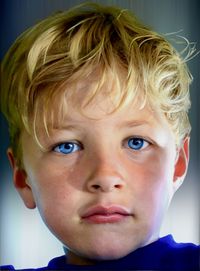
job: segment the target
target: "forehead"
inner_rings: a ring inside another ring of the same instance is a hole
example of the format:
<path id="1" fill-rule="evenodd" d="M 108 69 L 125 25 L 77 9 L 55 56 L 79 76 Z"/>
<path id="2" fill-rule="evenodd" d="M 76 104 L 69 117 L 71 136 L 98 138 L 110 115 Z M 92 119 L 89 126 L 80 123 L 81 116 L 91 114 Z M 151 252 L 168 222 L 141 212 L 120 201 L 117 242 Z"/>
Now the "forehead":
<path id="1" fill-rule="evenodd" d="M 103 103 L 108 103 L 108 107 L 110 108 L 110 111 L 113 110 L 122 99 L 122 96 L 125 94 L 127 82 L 127 70 L 119 66 L 119 64 L 114 64 L 110 67 L 104 68 L 100 66 L 95 67 L 92 71 L 90 66 L 87 73 L 83 73 L 83 76 L 81 76 L 76 80 L 71 83 L 71 84 L 64 86 L 64 91 L 72 93 L 70 103 L 71 103 L 78 108 L 87 108 L 87 105 L 94 106 L 98 105 L 99 107 Z M 133 85 L 133 93 L 134 91 L 134 83 Z"/>
<path id="2" fill-rule="evenodd" d="M 95 77 L 90 80 L 81 80 L 70 86 L 66 86 L 67 89 L 71 88 L 71 91 L 75 91 L 77 95 L 67 102 L 66 112 L 64 108 L 62 117 L 58 118 L 54 118 L 53 128 L 60 128 L 72 125 L 84 126 L 85 124 L 94 125 L 92 124 L 105 125 L 110 125 L 111 121 L 116 127 L 131 126 L 135 126 L 162 125 L 166 126 L 168 124 L 165 117 L 158 109 L 154 108 L 144 100 L 143 90 L 141 88 L 141 95 L 136 96 L 134 100 L 130 99 L 127 103 L 122 106 L 118 106 L 119 99 L 117 95 L 121 96 L 116 89 L 122 87 L 123 82 L 119 82 L 116 85 L 116 81 L 111 77 L 101 85 L 99 93 L 91 97 L 90 95 L 97 87 Z M 54 116 L 56 116 L 60 105 L 58 102 L 52 109 L 54 112 Z M 88 101 L 88 96 L 92 98 Z"/>
<path id="3" fill-rule="evenodd" d="M 139 87 L 138 83 L 132 81 L 132 87 L 128 86 L 128 79 L 127 70 L 117 65 L 110 68 L 104 69 L 100 67 L 95 68 L 92 71 L 84 72 L 82 76 L 81 73 L 77 75 L 75 75 L 75 80 L 72 80 L 62 85 L 61 95 L 58 94 L 58 99 L 55 100 L 54 104 L 54 108 L 51 108 L 57 113 L 59 109 L 63 108 L 63 115 L 67 114 L 70 115 L 70 111 L 72 111 L 68 109 L 71 107 L 78 112 L 91 118 L 101 118 L 101 117 L 122 109 L 126 102 L 127 105 L 131 103 L 138 107 L 144 104 L 144 92 L 142 87 Z M 78 75 L 81 76 L 77 79 Z"/>
<path id="4" fill-rule="evenodd" d="M 44 106 L 42 102 L 40 104 L 41 114 L 38 114 L 38 119 L 36 119 L 37 127 L 42 127 L 47 133 L 54 128 L 64 127 L 69 126 L 69 123 L 74 123 L 83 125 L 85 123 L 93 125 L 92 121 L 96 120 L 100 124 L 112 121 L 117 126 L 124 122 L 140 122 L 152 124 L 159 123 L 162 125 L 166 125 L 166 120 L 159 110 L 152 106 L 146 99 L 142 85 L 137 82 L 132 81 L 132 84 L 128 86 L 127 79 L 127 71 L 119 66 L 116 66 L 112 69 L 102 70 L 101 68 L 95 69 L 87 73 L 86 71 L 75 76 L 75 79 L 65 83 L 59 91 L 55 90 L 55 94 L 48 104 L 48 106 Z"/>

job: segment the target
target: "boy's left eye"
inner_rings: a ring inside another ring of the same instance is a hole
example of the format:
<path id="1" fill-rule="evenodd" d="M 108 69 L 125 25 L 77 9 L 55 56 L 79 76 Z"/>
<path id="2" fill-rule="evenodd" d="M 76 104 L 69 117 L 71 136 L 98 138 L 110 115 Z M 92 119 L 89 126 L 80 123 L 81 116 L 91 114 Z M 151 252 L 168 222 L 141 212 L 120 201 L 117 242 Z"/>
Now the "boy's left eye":
<path id="1" fill-rule="evenodd" d="M 147 141 L 141 138 L 133 137 L 134 138 L 129 138 L 127 143 L 128 147 L 136 151 L 141 150 L 149 146 L 150 143 Z"/>
<path id="2" fill-rule="evenodd" d="M 68 154 L 73 153 L 80 150 L 81 148 L 81 147 L 78 143 L 70 142 L 64 142 L 66 143 L 62 143 L 53 148 L 53 151 L 64 154 Z"/>

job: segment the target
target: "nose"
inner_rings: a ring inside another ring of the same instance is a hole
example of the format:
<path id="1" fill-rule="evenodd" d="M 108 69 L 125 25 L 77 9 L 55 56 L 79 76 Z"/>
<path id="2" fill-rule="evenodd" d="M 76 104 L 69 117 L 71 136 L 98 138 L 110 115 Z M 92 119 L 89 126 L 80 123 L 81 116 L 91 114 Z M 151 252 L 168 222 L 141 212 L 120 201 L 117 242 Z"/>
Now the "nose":
<path id="1" fill-rule="evenodd" d="M 105 161 L 103 162 L 104 163 L 100 162 L 94 168 L 89 177 L 87 181 L 87 189 L 88 191 L 93 193 L 98 192 L 107 192 L 118 191 L 122 190 L 125 186 L 124 176 L 123 178 L 122 172 L 120 172 L 120 168 L 115 164 L 112 162 L 111 164 Z"/>

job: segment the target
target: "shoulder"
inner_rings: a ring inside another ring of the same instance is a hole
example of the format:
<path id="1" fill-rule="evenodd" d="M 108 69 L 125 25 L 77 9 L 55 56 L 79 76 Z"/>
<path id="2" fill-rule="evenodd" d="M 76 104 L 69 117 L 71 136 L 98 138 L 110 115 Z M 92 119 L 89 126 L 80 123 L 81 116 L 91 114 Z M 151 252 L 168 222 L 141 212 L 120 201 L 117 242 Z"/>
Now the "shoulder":
<path id="1" fill-rule="evenodd" d="M 15 269 L 15 267 L 11 265 L 3 265 L 5 266 L 0 266 L 0 270 L 3 271 L 13 271 L 11 270 L 16 271 L 41 271 L 48 270 L 47 267 L 37 268 L 35 269 L 31 268 L 19 269 Z"/>
<path id="2" fill-rule="evenodd" d="M 188 254 L 192 253 L 199 255 L 198 253 L 200 250 L 200 246 L 192 243 L 177 243 L 173 238 L 171 235 L 169 235 L 162 238 L 160 238 L 158 242 L 160 246 L 165 247 L 165 251 L 166 250 L 172 253 L 180 254 L 184 253 L 182 254 L 188 253 Z"/>
<path id="3" fill-rule="evenodd" d="M 0 270 L 4 271 L 15 270 L 13 266 L 11 265 L 3 265 L 5 266 L 0 266 Z"/>
<path id="4" fill-rule="evenodd" d="M 176 271 L 195 271 L 199 270 L 200 247 L 191 243 L 176 243 L 171 235 L 166 236 L 161 238 L 154 242 L 147 245 L 143 247 L 139 248 L 131 253 L 118 263 L 123 267 L 127 268 L 135 270 L 158 270 L 167 271 L 171 270 Z"/>
<path id="5" fill-rule="evenodd" d="M 173 238 L 171 235 L 169 235 L 159 239 L 156 243 L 149 246 L 149 247 L 160 259 L 160 264 L 166 267 L 163 269 L 176 270 L 199 270 L 200 248 L 200 246 L 196 245 L 192 243 L 177 243 Z"/>
<path id="6" fill-rule="evenodd" d="M 65 256 L 62 256 L 54 258 L 49 262 L 48 266 L 44 267 L 36 268 L 29 268 L 19 269 L 15 269 L 15 267 L 11 265 L 8 265 L 0 266 L 0 270 L 3 271 L 9 271 L 13 270 L 18 271 L 39 271 L 56 270 L 64 270 L 66 267 L 66 258 Z"/>
<path id="7" fill-rule="evenodd" d="M 172 238 L 172 240 L 169 245 L 169 250 L 171 257 L 178 258 L 176 259 L 180 259 L 184 262 L 191 263 L 199 263 L 200 251 L 200 246 L 192 243 L 179 243 L 175 242 Z"/>

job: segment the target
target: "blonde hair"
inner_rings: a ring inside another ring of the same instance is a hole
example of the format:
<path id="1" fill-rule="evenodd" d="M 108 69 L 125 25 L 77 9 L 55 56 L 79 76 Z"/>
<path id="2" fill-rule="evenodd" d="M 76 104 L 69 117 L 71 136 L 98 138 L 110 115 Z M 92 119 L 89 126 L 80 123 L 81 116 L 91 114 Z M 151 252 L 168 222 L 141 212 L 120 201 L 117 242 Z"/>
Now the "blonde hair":
<path id="1" fill-rule="evenodd" d="M 61 118 L 66 110 L 68 101 L 79 93 L 67 88 L 67 84 L 72 84 L 78 80 L 90 77 L 94 70 L 99 70 L 99 79 L 95 87 L 85 94 L 80 110 L 92 101 L 100 91 L 102 85 L 107 79 L 107 74 L 109 70 L 119 84 L 119 74 L 116 67 L 122 67 L 126 73 L 126 79 L 123 87 L 113 88 L 109 95 L 113 99 L 116 110 L 131 102 L 142 92 L 146 101 L 163 111 L 177 138 L 177 145 L 190 131 L 190 125 L 187 114 L 190 106 L 189 87 L 191 76 L 185 63 L 190 54 L 184 60 L 163 36 L 156 33 L 140 23 L 129 11 L 114 7 L 104 6 L 92 3 L 78 6 L 68 11 L 58 13 L 47 18 L 25 32 L 17 39 L 4 58 L 2 66 L 1 109 L 8 121 L 12 148 L 19 164 L 21 163 L 21 150 L 20 137 L 21 131 L 25 129 L 34 136 L 40 145 L 37 134 L 37 126 L 41 123 L 48 135 L 49 121 L 53 122 L 55 112 L 51 109 L 56 100 L 59 105 L 59 111 L 57 117 Z"/>

